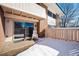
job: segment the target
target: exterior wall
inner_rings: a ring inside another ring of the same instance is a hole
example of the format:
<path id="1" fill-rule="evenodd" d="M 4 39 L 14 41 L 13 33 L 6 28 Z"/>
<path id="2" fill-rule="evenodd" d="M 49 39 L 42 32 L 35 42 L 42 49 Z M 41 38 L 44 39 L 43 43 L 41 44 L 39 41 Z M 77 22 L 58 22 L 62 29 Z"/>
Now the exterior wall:
<path id="1" fill-rule="evenodd" d="M 43 7 L 39 5 L 35 4 L 30 3 L 32 4 L 26 3 L 22 3 L 24 4 L 20 3 L 16 4 L 18 3 L 11 4 L 13 3 L 9 4 L 8 2 L 7 4 L 3 3 L 5 4 L 1 4 L 4 6 L 9 7 L 13 9 L 15 9 L 21 11 L 32 14 L 37 16 L 42 17 L 41 19 L 40 19 L 38 23 L 39 23 L 38 26 L 38 32 L 40 33 L 44 31 L 48 24 L 47 23 L 47 10 L 46 12 L 47 8 L 48 7 L 44 7 L 43 5 Z M 10 16 L 13 18 L 13 16 L 9 15 Z M 14 19 L 16 17 L 15 15 Z M 22 18 L 21 21 L 23 21 Z M 43 18 L 44 18 L 44 20 L 42 19 Z M 7 16 L 6 14 L 5 16 Z M 20 8 L 21 9 L 19 9 L 19 8 Z M 19 18 L 19 17 L 18 16 L 18 18 Z M 16 21 L 16 20 L 15 19 L 15 21 Z M 27 21 L 27 20 L 26 19 L 26 21 Z M 18 9 L 17 9 L 17 8 L 18 8 Z"/>
<path id="2" fill-rule="evenodd" d="M 49 37 L 55 39 L 59 39 L 66 40 L 79 41 L 79 29 L 71 28 L 53 28 L 55 29 L 51 28 L 47 28 L 46 31 L 46 37 Z"/>
<path id="3" fill-rule="evenodd" d="M 56 26 L 56 20 L 58 20 L 53 18 L 49 16 L 48 16 L 48 25 L 55 26 Z"/>
<path id="4" fill-rule="evenodd" d="M 47 20 L 41 20 L 39 23 L 39 28 L 38 26 L 39 32 L 38 30 L 39 34 L 38 32 L 39 36 L 40 37 L 45 37 L 45 29 L 46 29 L 48 25 Z"/>
<path id="5" fill-rule="evenodd" d="M 3 30 L 4 26 L 3 24 L 4 24 L 3 20 L 4 22 L 4 13 L 2 7 L 0 5 L 0 48 L 3 47 L 4 43 L 5 36 L 4 35 L 4 28 Z"/>
<path id="6" fill-rule="evenodd" d="M 59 16 L 59 15 L 56 14 L 56 27 L 60 27 L 60 20 L 61 20 Z"/>
<path id="7" fill-rule="evenodd" d="M 46 13 L 45 9 L 38 5 L 34 3 L 2 3 L 1 5 L 11 8 L 16 10 L 23 11 L 23 12 L 32 14 L 43 18 L 47 18 L 46 17 L 45 11 Z"/>
<path id="8" fill-rule="evenodd" d="M 46 16 L 45 20 L 40 20 L 38 23 L 38 29 L 37 27 L 38 31 L 39 37 L 45 37 L 45 30 L 48 26 L 48 17 L 47 13 L 48 15 L 48 10 L 47 6 L 46 6 L 42 4 L 39 5 L 46 10 L 45 11 Z"/>
<path id="9" fill-rule="evenodd" d="M 65 14 L 61 11 L 61 9 L 55 4 L 57 3 L 45 3 L 46 6 L 48 6 L 48 11 L 49 9 L 52 13 L 57 14 L 59 14 L 61 16 Z"/>
<path id="10" fill-rule="evenodd" d="M 9 41 L 12 42 L 13 41 L 14 29 L 14 21 L 11 20 L 7 18 L 5 21 L 5 34 L 6 38 L 5 41 Z"/>
<path id="11" fill-rule="evenodd" d="M 45 29 L 47 26 L 47 20 L 41 20 L 39 26 L 40 26 L 39 30 L 40 28 L 39 32 L 42 32 L 44 29 L 45 31 Z"/>
<path id="12" fill-rule="evenodd" d="M 0 47 L 2 47 L 3 46 L 5 37 L 4 36 L 3 26 L 2 26 L 1 15 L 0 18 Z"/>

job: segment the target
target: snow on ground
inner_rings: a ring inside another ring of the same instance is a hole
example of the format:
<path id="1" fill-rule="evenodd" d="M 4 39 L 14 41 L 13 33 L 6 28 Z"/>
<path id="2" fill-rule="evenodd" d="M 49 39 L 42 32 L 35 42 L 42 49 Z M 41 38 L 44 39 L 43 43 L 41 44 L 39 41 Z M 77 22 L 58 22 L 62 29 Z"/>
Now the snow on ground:
<path id="1" fill-rule="evenodd" d="M 36 44 L 31 47 L 28 49 L 24 51 L 17 55 L 18 56 L 58 56 L 56 55 L 60 56 L 58 55 L 62 56 L 66 56 L 73 55 L 74 56 L 79 54 L 79 42 L 69 41 L 60 40 L 48 38 L 39 38 L 39 39 Z"/>

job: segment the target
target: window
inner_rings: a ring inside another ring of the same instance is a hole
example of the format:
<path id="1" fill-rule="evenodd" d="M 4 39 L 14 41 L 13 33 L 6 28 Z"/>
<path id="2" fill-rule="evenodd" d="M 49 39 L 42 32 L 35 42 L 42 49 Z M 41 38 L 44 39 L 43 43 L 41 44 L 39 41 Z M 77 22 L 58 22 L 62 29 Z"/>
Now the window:
<path id="1" fill-rule="evenodd" d="M 49 16 L 56 19 L 56 15 L 52 13 L 52 12 L 48 10 L 48 16 Z"/>
<path id="2" fill-rule="evenodd" d="M 52 13 L 52 12 L 48 10 L 48 26 L 53 27 L 57 26 L 56 25 L 56 15 Z"/>
<path id="3" fill-rule="evenodd" d="M 23 22 L 14 22 L 14 42 L 22 41 L 23 40 L 27 38 L 28 36 L 29 38 L 32 37 L 34 24 L 33 23 Z"/>

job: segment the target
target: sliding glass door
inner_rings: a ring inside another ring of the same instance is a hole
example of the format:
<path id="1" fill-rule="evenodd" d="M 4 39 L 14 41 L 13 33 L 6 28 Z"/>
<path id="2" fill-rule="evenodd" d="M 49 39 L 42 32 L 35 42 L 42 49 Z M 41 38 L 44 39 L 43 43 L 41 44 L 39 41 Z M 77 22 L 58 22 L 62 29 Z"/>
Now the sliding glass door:
<path id="1" fill-rule="evenodd" d="M 33 23 L 21 22 L 14 22 L 14 41 L 21 41 L 25 39 L 27 38 L 25 37 L 32 37 L 33 31 Z"/>

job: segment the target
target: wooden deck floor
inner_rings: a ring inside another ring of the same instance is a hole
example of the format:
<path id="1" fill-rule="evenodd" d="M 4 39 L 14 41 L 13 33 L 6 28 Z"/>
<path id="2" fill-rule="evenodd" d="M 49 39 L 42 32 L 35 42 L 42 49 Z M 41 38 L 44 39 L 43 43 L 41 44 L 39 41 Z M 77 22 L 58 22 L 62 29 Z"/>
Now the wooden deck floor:
<path id="1" fill-rule="evenodd" d="M 0 48 L 0 55 L 5 56 L 7 55 L 8 56 L 16 55 L 17 54 L 26 49 L 27 49 L 35 43 L 36 42 L 27 40 L 25 41 L 24 41 L 16 43 L 6 42 L 2 48 Z"/>

